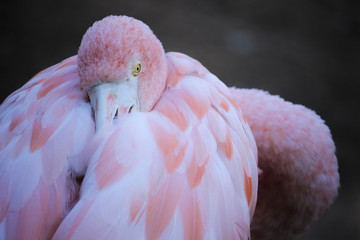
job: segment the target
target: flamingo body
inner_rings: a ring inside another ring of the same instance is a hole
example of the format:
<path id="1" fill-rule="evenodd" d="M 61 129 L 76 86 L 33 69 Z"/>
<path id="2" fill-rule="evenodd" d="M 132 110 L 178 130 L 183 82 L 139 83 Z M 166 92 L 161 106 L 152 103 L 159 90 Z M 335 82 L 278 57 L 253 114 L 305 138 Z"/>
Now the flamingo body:
<path id="1" fill-rule="evenodd" d="M 251 221 L 254 239 L 265 239 L 270 237 L 288 239 L 304 230 L 323 213 L 336 196 L 339 180 L 333 142 L 329 130 L 318 116 L 304 107 L 298 107 L 256 90 L 229 89 L 197 61 L 181 53 L 165 53 L 160 42 L 145 23 L 125 16 L 110 16 L 94 24 L 84 35 L 78 54 L 42 71 L 4 101 L 0 108 L 0 239 L 249 239 Z M 255 210 L 258 193 L 263 197 Z M 264 170 L 258 170 L 258 149 L 259 153 L 259 166 Z"/>
<path id="2" fill-rule="evenodd" d="M 1 147 L 1 189 L 6 190 L 1 198 L 2 231 L 8 239 L 25 238 L 49 238 L 56 232 L 54 239 L 82 238 L 91 239 L 112 239 L 123 235 L 127 239 L 167 239 L 171 236 L 188 239 L 231 238 L 249 236 L 249 224 L 255 208 L 257 189 L 257 149 L 249 127 L 226 86 L 196 61 L 185 55 L 177 53 L 166 54 L 169 70 L 166 90 L 152 111 L 147 113 L 140 112 L 117 118 L 116 127 L 108 134 L 95 136 L 92 114 L 86 94 L 79 86 L 76 55 L 38 74 L 20 89 L 7 98 L 0 108 L 9 110 L 1 111 L 3 141 Z M 76 196 L 78 186 L 74 178 L 86 175 L 81 187 L 80 200 Z"/>

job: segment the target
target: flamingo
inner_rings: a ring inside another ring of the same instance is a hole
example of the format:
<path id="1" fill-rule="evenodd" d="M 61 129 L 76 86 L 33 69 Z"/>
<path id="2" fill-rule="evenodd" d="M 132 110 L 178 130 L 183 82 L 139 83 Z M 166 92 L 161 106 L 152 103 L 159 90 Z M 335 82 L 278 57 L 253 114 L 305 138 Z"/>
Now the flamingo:
<path id="1" fill-rule="evenodd" d="M 3 102 L 0 109 L 0 239 L 250 239 L 291 238 L 307 229 L 335 199 L 339 183 L 335 147 L 329 130 L 320 117 L 310 110 L 259 90 L 229 88 L 195 59 L 177 52 L 165 53 L 161 43 L 146 24 L 128 16 L 109 16 L 91 26 L 83 37 L 78 54 L 40 72 Z"/>

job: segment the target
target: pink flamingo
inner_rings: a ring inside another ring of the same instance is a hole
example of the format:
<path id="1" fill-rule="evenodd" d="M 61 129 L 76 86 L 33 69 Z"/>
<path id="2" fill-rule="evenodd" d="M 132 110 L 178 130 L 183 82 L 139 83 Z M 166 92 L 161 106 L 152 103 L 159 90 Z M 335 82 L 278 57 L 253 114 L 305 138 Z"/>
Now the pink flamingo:
<path id="1" fill-rule="evenodd" d="M 71 57 L 41 72 L 7 98 L 0 107 L 0 239 L 244 239 L 248 239 L 251 232 L 254 239 L 288 239 L 303 231 L 322 214 L 336 196 L 339 179 L 334 145 L 328 128 L 314 112 L 258 90 L 229 89 L 197 61 L 181 53 L 165 53 L 160 42 L 146 25 L 140 21 L 124 16 L 110 16 L 94 24 L 84 36 L 77 56 Z"/>

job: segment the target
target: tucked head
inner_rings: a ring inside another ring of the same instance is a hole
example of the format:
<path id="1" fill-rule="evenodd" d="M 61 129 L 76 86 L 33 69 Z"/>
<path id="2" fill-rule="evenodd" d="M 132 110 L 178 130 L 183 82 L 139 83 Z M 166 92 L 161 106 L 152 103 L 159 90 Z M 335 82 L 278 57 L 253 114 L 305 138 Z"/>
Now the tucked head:
<path id="1" fill-rule="evenodd" d="M 108 126 L 112 121 L 116 114 L 125 114 L 135 111 L 150 111 L 159 98 L 164 89 L 167 75 L 167 68 L 164 50 L 160 42 L 147 25 L 136 19 L 124 16 L 109 16 L 100 21 L 94 23 L 94 25 L 88 29 L 82 40 L 78 53 L 78 67 L 82 88 L 88 92 L 92 107 L 95 113 L 96 131 L 100 129 L 104 126 Z"/>

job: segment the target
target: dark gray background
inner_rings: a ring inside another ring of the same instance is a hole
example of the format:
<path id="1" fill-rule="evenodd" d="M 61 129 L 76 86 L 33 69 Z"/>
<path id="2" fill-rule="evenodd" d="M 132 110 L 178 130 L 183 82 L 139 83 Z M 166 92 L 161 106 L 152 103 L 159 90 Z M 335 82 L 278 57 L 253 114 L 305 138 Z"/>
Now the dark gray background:
<path id="1" fill-rule="evenodd" d="M 39 71 L 77 53 L 82 36 L 86 30 L 93 22 L 111 14 L 116 15 L 122 14 L 135 17 L 147 23 L 162 42 L 166 51 L 180 51 L 197 59 L 229 86 L 263 89 L 293 102 L 302 104 L 314 110 L 326 121 L 332 132 L 336 144 L 342 185 L 336 202 L 308 232 L 299 239 L 360 239 L 360 198 L 359 153 L 360 115 L 359 111 L 360 27 L 359 1 L 323 0 L 306 0 L 300 1 L 290 0 L 270 1 L 248 0 L 244 1 L 228 0 L 191 1 L 171 0 L 148 1 L 144 0 L 90 0 L 34 1 L 9 1 L 1 5 L 2 16 L 0 45 L 1 61 L 1 79 L 0 102 Z"/>

